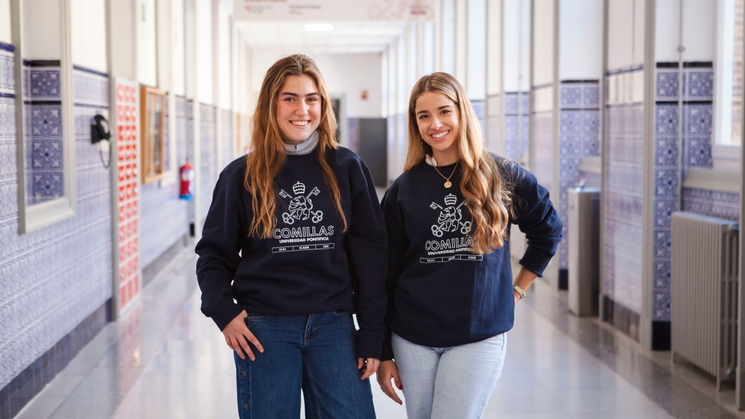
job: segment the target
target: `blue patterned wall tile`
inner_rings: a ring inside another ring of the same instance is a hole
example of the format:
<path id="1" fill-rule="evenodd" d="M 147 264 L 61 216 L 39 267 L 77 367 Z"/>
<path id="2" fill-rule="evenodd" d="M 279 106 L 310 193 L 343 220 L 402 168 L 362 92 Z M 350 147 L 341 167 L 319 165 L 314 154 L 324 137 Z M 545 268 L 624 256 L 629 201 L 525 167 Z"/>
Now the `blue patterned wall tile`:
<path id="1" fill-rule="evenodd" d="M 704 138 L 687 138 L 688 148 L 686 155 L 686 159 L 688 167 L 712 167 L 713 162 L 712 155 L 712 148 L 709 136 Z"/>
<path id="2" fill-rule="evenodd" d="M 682 197 L 683 210 L 709 216 L 735 221 L 739 221 L 739 194 L 734 193 L 697 189 L 683 188 Z"/>
<path id="3" fill-rule="evenodd" d="M 584 110 L 583 113 L 583 132 L 586 134 L 598 134 L 599 132 L 600 121 L 599 120 L 599 111 L 589 110 Z"/>
<path id="4" fill-rule="evenodd" d="M 75 94 L 74 101 L 77 104 L 91 105 L 105 108 L 109 106 L 109 82 L 107 77 L 86 71 L 75 69 L 73 73 L 74 83 L 74 90 Z"/>
<path id="5" fill-rule="evenodd" d="M 563 107 L 577 107 L 582 105 L 582 88 L 574 86 L 562 86 L 560 89 L 560 105 Z"/>
<path id="6" fill-rule="evenodd" d="M 584 100 L 584 105 L 587 106 L 597 107 L 600 103 L 599 86 L 595 85 L 596 86 L 586 86 L 583 88 Z"/>
<path id="7" fill-rule="evenodd" d="M 0 50 L 0 93 L 7 94 L 15 94 L 14 62 L 13 53 L 4 50 Z"/>
<path id="8" fill-rule="evenodd" d="M 654 258 L 661 258 L 669 260 L 671 252 L 671 242 L 672 242 L 670 230 L 654 229 Z"/>
<path id="9" fill-rule="evenodd" d="M 670 290 L 671 267 L 671 263 L 668 261 L 654 261 L 654 288 L 657 289 Z"/>
<path id="10" fill-rule="evenodd" d="M 30 112 L 31 124 L 30 136 L 35 137 L 50 137 L 61 138 L 62 132 L 61 106 L 57 105 L 33 105 Z"/>
<path id="11" fill-rule="evenodd" d="M 642 205 L 642 201 L 640 197 L 634 195 L 614 192 L 607 192 L 608 196 L 606 210 L 607 215 L 611 216 L 619 220 L 623 220 L 636 222 L 641 221 Z"/>
<path id="12" fill-rule="evenodd" d="M 596 133 L 596 135 L 588 135 L 584 136 L 583 147 L 583 154 L 586 156 L 599 156 L 600 150 L 600 146 L 599 137 Z"/>
<path id="13" fill-rule="evenodd" d="M 560 156 L 567 156 L 565 157 L 574 156 L 582 156 L 582 137 L 577 135 L 562 135 L 560 143 Z"/>
<path id="14" fill-rule="evenodd" d="M 677 138 L 659 138 L 655 140 L 655 165 L 660 166 L 676 166 L 678 163 L 678 153 Z"/>
<path id="15" fill-rule="evenodd" d="M 519 113 L 518 104 L 518 96 L 514 94 L 505 94 L 504 103 L 504 115 L 515 115 Z"/>
<path id="16" fill-rule="evenodd" d="M 35 68 L 31 68 L 29 80 L 30 93 L 32 100 L 60 100 L 60 69 Z"/>
<path id="17" fill-rule="evenodd" d="M 670 321 L 670 312 L 671 298 L 669 290 L 667 291 L 654 291 L 653 312 L 653 319 L 661 321 Z"/>
<path id="18" fill-rule="evenodd" d="M 714 74 L 712 70 L 686 70 L 685 85 L 686 100 L 710 100 L 713 98 Z"/>
<path id="19" fill-rule="evenodd" d="M 561 158 L 559 162 L 559 168 L 560 172 L 559 176 L 561 180 L 568 181 L 574 184 L 578 171 L 579 166 L 581 162 L 581 157 L 579 156 L 574 158 Z"/>
<path id="20" fill-rule="evenodd" d="M 41 170 L 60 170 L 62 167 L 63 154 L 62 156 L 63 145 L 61 139 L 56 140 L 46 139 L 41 140 L 31 140 L 31 167 L 34 172 Z"/>
<path id="21" fill-rule="evenodd" d="M 712 105 L 687 105 L 684 109 L 685 114 L 684 123 L 685 125 L 684 132 L 687 136 L 694 135 L 698 136 L 707 135 L 711 136 L 712 130 Z"/>
<path id="22" fill-rule="evenodd" d="M 679 117 L 677 105 L 658 105 L 655 109 L 656 118 L 655 123 L 655 131 L 656 135 L 678 135 L 678 129 Z"/>
<path id="23" fill-rule="evenodd" d="M 677 70 L 672 71 L 666 70 L 657 70 L 656 79 L 656 100 L 677 100 L 679 93 L 679 75 Z"/>
<path id="24" fill-rule="evenodd" d="M 677 200 L 673 199 L 659 199 L 655 201 L 654 208 L 654 228 L 671 228 L 671 217 L 672 213 L 678 210 Z"/>
<path id="25" fill-rule="evenodd" d="M 655 196 L 660 197 L 666 197 L 675 195 L 677 193 L 678 179 L 678 173 L 677 169 L 655 169 Z"/>
<path id="26" fill-rule="evenodd" d="M 578 110 L 565 110 L 561 112 L 560 121 L 560 132 L 563 134 L 577 133 L 577 134 L 582 132 L 582 126 L 583 118 L 582 111 Z"/>

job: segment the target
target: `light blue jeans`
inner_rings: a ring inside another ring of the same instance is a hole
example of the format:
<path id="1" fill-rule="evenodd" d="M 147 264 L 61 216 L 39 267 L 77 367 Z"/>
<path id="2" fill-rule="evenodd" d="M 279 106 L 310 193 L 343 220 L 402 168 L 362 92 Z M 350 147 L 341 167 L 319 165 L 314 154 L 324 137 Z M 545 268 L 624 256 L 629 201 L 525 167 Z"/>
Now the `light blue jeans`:
<path id="1" fill-rule="evenodd" d="M 490 396 L 502 371 L 506 352 L 506 334 L 501 334 L 479 342 L 445 348 L 436 348 L 417 345 L 393 334 L 392 339 L 392 347 L 402 383 L 408 419 L 477 419 L 481 418 Z"/>

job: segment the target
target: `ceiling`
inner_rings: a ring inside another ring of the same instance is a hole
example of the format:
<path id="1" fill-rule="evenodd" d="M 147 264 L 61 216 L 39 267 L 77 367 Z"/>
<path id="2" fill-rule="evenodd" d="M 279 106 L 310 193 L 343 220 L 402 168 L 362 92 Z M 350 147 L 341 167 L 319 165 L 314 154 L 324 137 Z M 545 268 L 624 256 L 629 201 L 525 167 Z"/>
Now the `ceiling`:
<path id="1" fill-rule="evenodd" d="M 402 35 L 408 23 L 404 22 L 389 22 L 371 21 L 357 22 L 353 21 L 335 22 L 269 21 L 240 21 L 235 23 L 236 27 L 242 34 L 244 38 L 252 48 L 263 49 L 298 50 L 308 53 L 318 54 L 325 53 L 364 53 L 381 52 L 385 50 L 386 46 Z M 329 32 L 306 32 L 303 28 L 304 23 L 333 23 L 334 29 Z"/>

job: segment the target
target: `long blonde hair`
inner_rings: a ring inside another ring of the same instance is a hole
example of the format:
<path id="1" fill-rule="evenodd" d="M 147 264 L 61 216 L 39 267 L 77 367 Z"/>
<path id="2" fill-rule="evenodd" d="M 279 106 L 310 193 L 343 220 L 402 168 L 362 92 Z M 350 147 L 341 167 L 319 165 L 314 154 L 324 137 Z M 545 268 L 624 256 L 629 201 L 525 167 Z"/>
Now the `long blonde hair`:
<path id="1" fill-rule="evenodd" d="M 484 147 L 480 124 L 461 84 L 451 75 L 441 72 L 437 72 L 419 79 L 413 88 L 410 96 L 408 116 L 408 148 L 404 171 L 409 170 L 422 162 L 427 154 L 433 153 L 431 147 L 423 141 L 419 132 L 416 116 L 416 101 L 423 93 L 428 92 L 443 94 L 455 103 L 459 112 L 460 128 L 456 142 L 461 169 L 463 173 L 460 188 L 472 217 L 471 241 L 473 253 L 490 253 L 493 249 L 502 247 L 507 236 L 507 229 L 512 208 L 512 184 L 514 180 L 506 178 L 506 171 L 504 166 L 513 163 L 506 159 L 495 160 Z"/>
<path id="2" fill-rule="evenodd" d="M 341 206 L 341 199 L 336 177 L 326 159 L 327 152 L 337 149 L 336 134 L 337 123 L 324 80 L 314 60 L 308 56 L 297 54 L 278 59 L 267 72 L 263 81 L 253 119 L 252 151 L 246 155 L 247 166 L 244 179 L 244 186 L 251 193 L 253 216 L 249 228 L 248 235 L 263 238 L 270 238 L 277 222 L 275 215 L 277 190 L 274 180 L 285 164 L 287 156 L 276 118 L 278 96 L 287 76 L 296 76 L 307 75 L 314 80 L 321 98 L 321 119 L 317 129 L 319 140 L 316 151 L 318 160 L 324 173 L 325 180 L 331 191 L 336 208 L 346 231 L 347 221 Z"/>

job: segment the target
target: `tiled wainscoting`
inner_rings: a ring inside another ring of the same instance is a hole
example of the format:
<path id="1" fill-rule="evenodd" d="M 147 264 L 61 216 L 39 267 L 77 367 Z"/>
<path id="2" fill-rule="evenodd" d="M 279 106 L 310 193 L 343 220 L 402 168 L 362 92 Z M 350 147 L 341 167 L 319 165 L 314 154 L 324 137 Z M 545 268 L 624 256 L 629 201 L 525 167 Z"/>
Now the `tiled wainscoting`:
<path id="1" fill-rule="evenodd" d="M 75 147 L 76 217 L 29 234 L 18 235 L 18 220 L 15 112 L 15 86 L 8 86 L 7 81 L 13 79 L 12 54 L 5 54 L 12 48 L 1 44 L 0 87 L 0 189 L 0 325 L 0 366 L 0 418 L 10 418 L 24 405 L 109 321 L 112 292 L 111 202 L 108 170 L 104 168 L 97 150 L 90 143 L 90 117 L 108 107 L 108 80 L 105 75 L 79 68 L 74 71 L 75 87 L 74 95 L 75 141 L 70 145 Z M 45 122 L 33 122 L 48 132 L 54 131 L 54 120 L 48 118 Z"/>

